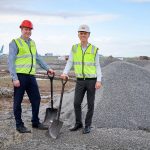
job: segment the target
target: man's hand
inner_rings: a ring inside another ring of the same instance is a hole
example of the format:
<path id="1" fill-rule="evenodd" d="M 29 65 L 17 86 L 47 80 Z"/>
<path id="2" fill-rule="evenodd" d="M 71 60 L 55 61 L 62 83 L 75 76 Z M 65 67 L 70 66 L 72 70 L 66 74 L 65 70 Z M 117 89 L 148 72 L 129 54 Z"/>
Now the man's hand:
<path id="1" fill-rule="evenodd" d="M 18 80 L 14 80 L 13 82 L 13 86 L 16 87 L 20 87 L 20 81 Z"/>
<path id="2" fill-rule="evenodd" d="M 100 81 L 97 81 L 95 85 L 95 88 L 98 89 L 102 87 L 102 85 Z"/>
<path id="3" fill-rule="evenodd" d="M 68 75 L 63 73 L 64 74 L 61 74 L 60 78 L 64 80 L 66 80 L 68 78 L 69 80 L 69 76 Z"/>
<path id="4" fill-rule="evenodd" d="M 50 75 L 55 74 L 55 71 L 51 69 L 50 69 L 46 72 Z"/>

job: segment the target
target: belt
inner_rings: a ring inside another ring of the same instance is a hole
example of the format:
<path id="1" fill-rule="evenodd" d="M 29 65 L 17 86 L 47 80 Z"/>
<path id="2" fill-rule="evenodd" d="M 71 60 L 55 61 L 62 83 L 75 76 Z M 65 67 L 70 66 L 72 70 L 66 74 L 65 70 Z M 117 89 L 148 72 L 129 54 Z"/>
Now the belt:
<path id="1" fill-rule="evenodd" d="M 96 80 L 98 78 L 77 78 L 78 81 L 82 80 L 80 81 L 89 80 Z"/>
<path id="2" fill-rule="evenodd" d="M 21 75 L 28 76 L 36 76 L 32 74 L 19 73 L 17 73 L 17 75 Z"/>

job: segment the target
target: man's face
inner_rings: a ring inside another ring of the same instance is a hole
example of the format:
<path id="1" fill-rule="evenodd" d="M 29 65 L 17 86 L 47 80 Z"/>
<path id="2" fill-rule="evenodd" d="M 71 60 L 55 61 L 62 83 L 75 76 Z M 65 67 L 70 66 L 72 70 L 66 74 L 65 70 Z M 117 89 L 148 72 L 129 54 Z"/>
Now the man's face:
<path id="1" fill-rule="evenodd" d="M 26 27 L 22 27 L 21 29 L 22 35 L 25 39 L 28 39 L 31 35 L 31 31 L 32 29 Z"/>
<path id="2" fill-rule="evenodd" d="M 78 32 L 78 36 L 81 42 L 87 42 L 90 35 L 90 33 L 86 32 Z"/>

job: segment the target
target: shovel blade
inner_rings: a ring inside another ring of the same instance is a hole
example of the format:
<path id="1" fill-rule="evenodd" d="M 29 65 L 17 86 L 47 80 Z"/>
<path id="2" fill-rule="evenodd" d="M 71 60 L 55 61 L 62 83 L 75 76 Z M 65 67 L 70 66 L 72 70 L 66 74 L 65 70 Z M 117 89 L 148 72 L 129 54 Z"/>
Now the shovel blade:
<path id="1" fill-rule="evenodd" d="M 51 108 L 47 108 L 46 111 L 45 118 L 43 123 L 45 126 L 49 126 L 50 123 L 53 122 L 54 119 L 56 119 L 58 110 L 54 108 L 53 109 Z"/>
<path id="2" fill-rule="evenodd" d="M 53 120 L 52 124 L 49 126 L 48 131 L 49 129 L 49 134 L 52 138 L 56 139 L 58 136 L 63 125 L 63 122 L 59 120 Z"/>

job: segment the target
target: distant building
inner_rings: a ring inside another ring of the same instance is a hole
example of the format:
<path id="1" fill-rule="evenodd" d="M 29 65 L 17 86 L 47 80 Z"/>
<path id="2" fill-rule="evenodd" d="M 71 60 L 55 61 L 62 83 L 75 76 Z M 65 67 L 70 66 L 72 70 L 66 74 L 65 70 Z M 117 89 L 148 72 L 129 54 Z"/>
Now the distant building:
<path id="1" fill-rule="evenodd" d="M 53 53 L 46 53 L 45 56 L 53 56 Z"/>
<path id="2" fill-rule="evenodd" d="M 124 60 L 124 58 L 122 57 L 115 57 L 118 58 L 120 60 Z"/>
<path id="3" fill-rule="evenodd" d="M 124 60 L 124 57 L 114 57 L 111 55 L 107 58 L 110 59 L 115 59 Z"/>
<path id="4" fill-rule="evenodd" d="M 99 54 L 99 57 L 105 57 L 103 55 Z"/>
<path id="5" fill-rule="evenodd" d="M 150 60 L 150 58 L 147 56 L 140 56 L 139 59 L 142 60 Z"/>
<path id="6" fill-rule="evenodd" d="M 69 55 L 64 55 L 66 56 L 58 56 L 58 60 L 66 60 L 66 62 L 69 58 Z"/>

